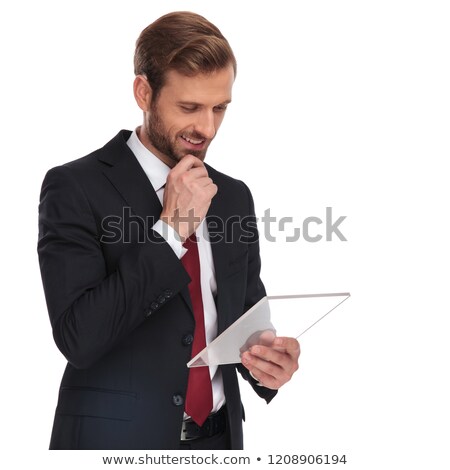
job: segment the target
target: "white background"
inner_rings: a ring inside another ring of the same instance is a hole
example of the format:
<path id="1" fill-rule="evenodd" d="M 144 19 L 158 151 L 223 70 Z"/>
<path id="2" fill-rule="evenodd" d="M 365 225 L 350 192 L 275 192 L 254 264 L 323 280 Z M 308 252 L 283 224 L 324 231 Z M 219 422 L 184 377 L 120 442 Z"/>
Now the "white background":
<path id="1" fill-rule="evenodd" d="M 132 95 L 134 41 L 142 29 L 165 12 L 183 9 L 200 13 L 216 24 L 230 41 L 239 62 L 232 104 L 207 161 L 218 169 L 248 182 L 260 217 L 268 207 L 276 217 L 292 216 L 299 227 L 306 216 L 325 217 L 325 207 L 332 206 L 335 216 L 348 216 L 340 228 L 349 241 L 287 243 L 282 233 L 275 244 L 262 240 L 263 277 L 269 294 L 351 291 L 353 297 L 303 338 L 300 372 L 268 407 L 243 385 L 246 410 L 245 442 L 248 455 L 287 453 L 346 454 L 350 469 L 448 468 L 449 414 L 449 312 L 448 177 L 450 102 L 449 31 L 450 17 L 445 1 L 243 1 L 239 2 L 181 1 L 82 1 L 72 2 L 28 1 L 3 3 L 0 11 L 2 168 L 1 175 L 1 273 L 2 449 L 4 468 L 29 468 L 38 463 L 54 469 L 78 460 L 71 453 L 55 465 L 47 451 L 58 387 L 65 362 L 53 342 L 41 284 L 36 251 L 38 198 L 42 180 L 47 169 L 87 154 L 113 137 L 122 128 L 133 129 L 142 119 Z M 87 468 L 101 467 L 98 457 L 92 456 Z"/>

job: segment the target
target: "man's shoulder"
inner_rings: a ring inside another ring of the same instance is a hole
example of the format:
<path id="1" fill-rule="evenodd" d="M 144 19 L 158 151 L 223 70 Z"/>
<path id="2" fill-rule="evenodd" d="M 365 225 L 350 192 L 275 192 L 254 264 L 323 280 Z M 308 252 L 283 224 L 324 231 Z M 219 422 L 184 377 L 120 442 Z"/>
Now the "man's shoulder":
<path id="1" fill-rule="evenodd" d="M 243 181 L 221 172 L 217 170 L 208 164 L 205 163 L 206 169 L 207 167 L 209 177 L 220 187 L 226 187 L 231 191 L 235 190 L 240 192 L 241 191 L 248 192 L 248 187 Z"/>
<path id="2" fill-rule="evenodd" d="M 91 172 L 98 168 L 102 168 L 104 164 L 111 166 L 125 153 L 132 153 L 126 143 L 132 131 L 127 130 L 121 130 L 109 141 L 101 147 L 80 158 L 64 163 L 62 166 L 76 172 Z"/>
<path id="3" fill-rule="evenodd" d="M 132 131 L 121 130 L 120 132 L 102 147 L 82 157 L 49 169 L 46 174 L 43 181 L 42 188 L 55 184 L 61 187 L 82 187 L 86 190 L 96 188 L 105 180 L 104 175 L 108 168 L 113 167 L 117 162 L 121 162 L 127 166 L 126 157 L 130 157 L 131 162 L 133 158 L 133 154 L 126 143 Z"/>
<path id="4" fill-rule="evenodd" d="M 241 180 L 234 178 L 215 169 L 209 165 L 205 164 L 208 171 L 209 176 L 218 187 L 218 191 L 216 195 L 213 199 L 213 211 L 222 212 L 222 214 L 229 212 L 229 216 L 239 215 L 243 216 L 254 213 L 254 207 L 253 198 L 250 190 L 246 184 Z"/>

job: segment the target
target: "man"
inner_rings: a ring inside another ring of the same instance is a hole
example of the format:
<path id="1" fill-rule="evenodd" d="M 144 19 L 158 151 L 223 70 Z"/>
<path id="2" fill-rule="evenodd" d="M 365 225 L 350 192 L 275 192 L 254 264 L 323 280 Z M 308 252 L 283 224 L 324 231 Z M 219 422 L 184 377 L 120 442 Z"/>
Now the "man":
<path id="1" fill-rule="evenodd" d="M 246 186 L 202 163 L 210 143 L 217 133 L 229 103 L 237 66 L 231 47 L 218 29 L 204 18 L 189 12 L 176 12 L 162 17 L 144 30 L 136 43 L 134 95 L 143 113 L 143 124 L 133 132 L 122 131 L 102 148 L 85 157 L 49 171 L 44 180 L 41 193 L 38 249 L 41 271 L 55 342 L 68 361 L 60 389 L 50 447 L 54 449 L 242 449 L 242 411 L 236 369 L 268 403 L 298 367 L 299 345 L 294 338 L 276 338 L 270 345 L 254 347 L 242 355 L 242 364 L 187 369 L 186 362 L 266 294 L 259 277 L 260 259 L 252 198 Z"/>

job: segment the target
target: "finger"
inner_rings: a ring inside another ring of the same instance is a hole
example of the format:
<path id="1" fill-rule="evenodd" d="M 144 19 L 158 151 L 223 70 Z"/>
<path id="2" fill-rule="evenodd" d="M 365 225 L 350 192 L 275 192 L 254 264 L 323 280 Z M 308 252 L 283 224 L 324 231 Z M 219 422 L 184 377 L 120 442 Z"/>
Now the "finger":
<path id="1" fill-rule="evenodd" d="M 272 345 L 275 338 L 275 334 L 273 330 L 264 330 L 259 336 L 257 344 L 261 344 L 267 346 L 268 346 Z"/>
<path id="2" fill-rule="evenodd" d="M 185 156 L 173 167 L 171 171 L 174 172 L 178 173 L 182 173 L 191 169 L 192 168 L 204 167 L 204 163 L 198 158 L 192 155 L 189 154 Z"/>
<path id="3" fill-rule="evenodd" d="M 208 177 L 202 177 L 195 180 L 195 184 L 203 188 L 214 184 L 212 179 Z"/>
<path id="4" fill-rule="evenodd" d="M 279 388 L 290 379 L 290 375 L 285 370 L 274 363 L 268 362 L 251 355 L 248 351 L 242 355 L 242 363 L 251 373 L 253 377 L 266 387 L 273 389 L 277 389 Z"/>
<path id="5" fill-rule="evenodd" d="M 278 350 L 283 350 L 293 358 L 298 358 L 300 354 L 300 345 L 297 339 L 289 337 L 276 337 L 273 342 L 273 347 Z"/>
<path id="6" fill-rule="evenodd" d="M 289 352 L 284 349 L 280 350 L 273 347 L 266 347 L 261 345 L 257 345 L 250 348 L 248 352 L 247 359 L 250 363 L 264 371 L 272 374 L 272 369 L 266 366 L 263 362 L 272 363 L 278 366 L 290 376 L 299 368 L 298 360 L 299 356 L 299 352 Z"/>
<path id="7" fill-rule="evenodd" d="M 216 186 L 211 178 L 206 175 L 195 177 L 194 178 L 186 173 L 180 177 L 181 183 L 175 183 L 175 187 L 180 191 L 184 188 L 188 190 L 189 192 L 193 193 L 199 190 L 203 191 L 206 190 L 211 190 Z M 212 196 L 217 192 L 214 190 Z"/>
<path id="8" fill-rule="evenodd" d="M 199 166 L 189 168 L 184 171 L 181 167 L 175 166 L 170 172 L 165 183 L 170 185 L 175 184 L 180 181 L 185 185 L 197 179 L 204 178 L 208 177 L 208 172 L 204 166 L 197 167 Z"/>
<path id="9" fill-rule="evenodd" d="M 185 174 L 187 178 L 192 179 L 197 179 L 201 178 L 208 177 L 208 173 L 206 168 L 204 166 L 202 167 L 193 167 L 187 170 L 184 174 Z"/>
<path id="10" fill-rule="evenodd" d="M 283 351 L 279 351 L 271 347 L 267 347 L 260 345 L 256 346 L 253 346 L 249 351 L 250 354 L 247 357 L 248 360 L 257 367 L 267 372 L 269 371 L 269 368 L 265 367 L 263 363 L 271 363 L 286 370 L 290 370 L 293 366 L 294 359 L 290 355 Z"/>
<path id="11" fill-rule="evenodd" d="M 270 389 L 277 390 L 289 380 L 282 380 L 263 371 L 255 368 L 251 371 L 253 376 L 259 383 L 265 387 Z"/>

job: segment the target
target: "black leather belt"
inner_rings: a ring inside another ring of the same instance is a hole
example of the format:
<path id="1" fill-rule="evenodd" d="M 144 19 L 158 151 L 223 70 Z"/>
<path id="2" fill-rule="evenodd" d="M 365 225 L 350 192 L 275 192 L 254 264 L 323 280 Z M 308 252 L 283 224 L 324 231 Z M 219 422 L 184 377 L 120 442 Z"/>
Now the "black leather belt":
<path id="1" fill-rule="evenodd" d="M 190 419 L 183 421 L 181 433 L 181 440 L 184 441 L 207 437 L 211 437 L 224 431 L 226 427 L 226 408 L 222 407 L 219 411 L 208 416 L 204 423 L 201 427 L 196 423 Z"/>

